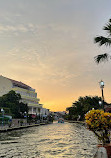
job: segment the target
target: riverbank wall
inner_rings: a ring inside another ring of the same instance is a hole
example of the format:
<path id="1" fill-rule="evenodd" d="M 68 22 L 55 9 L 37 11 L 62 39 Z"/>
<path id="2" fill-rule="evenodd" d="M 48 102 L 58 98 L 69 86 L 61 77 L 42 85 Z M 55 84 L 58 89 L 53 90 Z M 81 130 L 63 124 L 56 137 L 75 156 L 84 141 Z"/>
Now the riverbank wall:
<path id="1" fill-rule="evenodd" d="M 11 127 L 5 126 L 0 127 L 0 133 L 11 131 L 16 130 L 18 130 L 31 127 L 43 125 L 51 124 L 53 122 L 44 122 L 40 123 L 32 124 L 27 124 L 20 126 L 15 126 Z"/>
<path id="2" fill-rule="evenodd" d="M 65 120 L 65 122 L 72 123 L 76 123 L 86 125 L 85 121 L 77 121 L 69 120 Z"/>

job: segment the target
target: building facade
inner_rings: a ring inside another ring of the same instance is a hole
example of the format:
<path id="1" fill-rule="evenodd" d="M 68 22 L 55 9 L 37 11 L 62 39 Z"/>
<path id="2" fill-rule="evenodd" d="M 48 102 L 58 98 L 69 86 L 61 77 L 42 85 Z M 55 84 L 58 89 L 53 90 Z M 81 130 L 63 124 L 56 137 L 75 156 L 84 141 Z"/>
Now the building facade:
<path id="1" fill-rule="evenodd" d="M 14 90 L 15 92 L 20 94 L 22 99 L 21 101 L 24 103 L 28 103 L 27 104 L 29 108 L 29 112 L 27 113 L 34 115 L 39 115 L 40 111 L 42 111 L 42 106 L 44 105 L 40 104 L 39 103 L 40 99 L 38 97 L 37 99 L 37 94 L 33 88 L 21 82 L 17 81 L 1 76 L 0 77 L 0 96 L 1 96 L 8 93 L 9 91 Z"/>

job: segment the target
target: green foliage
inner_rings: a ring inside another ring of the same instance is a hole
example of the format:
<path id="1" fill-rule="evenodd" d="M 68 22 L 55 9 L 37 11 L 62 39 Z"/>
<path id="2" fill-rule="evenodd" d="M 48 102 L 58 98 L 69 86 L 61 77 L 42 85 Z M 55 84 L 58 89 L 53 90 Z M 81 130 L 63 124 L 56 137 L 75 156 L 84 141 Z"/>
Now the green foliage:
<path id="1" fill-rule="evenodd" d="M 11 90 L 10 92 L 6 94 L 1 97 L 0 98 L 0 108 L 4 107 L 3 108 L 5 111 L 6 108 L 10 109 L 10 111 L 13 117 L 16 118 L 20 118 L 24 116 L 22 115 L 25 111 L 28 112 L 28 108 L 27 104 L 25 104 L 21 102 L 21 98 L 20 94 L 15 93 L 15 91 Z"/>
<path id="2" fill-rule="evenodd" d="M 78 101 L 75 102 L 71 105 L 73 106 L 68 108 L 65 110 L 69 111 L 68 119 L 71 120 L 79 120 L 77 119 L 81 120 L 84 120 L 84 116 L 87 112 L 93 108 L 95 109 L 99 109 L 103 108 L 99 105 L 99 100 L 100 102 L 101 98 L 97 96 L 92 97 L 90 96 L 87 96 L 83 97 L 79 97 Z"/>
<path id="3" fill-rule="evenodd" d="M 109 23 L 107 24 L 105 25 L 107 26 L 104 26 L 103 30 L 107 31 L 107 37 L 99 36 L 98 35 L 95 39 L 94 37 L 94 42 L 97 43 L 99 43 L 99 46 L 105 45 L 106 46 L 110 46 L 111 44 L 111 19 L 109 19 Z M 109 55 L 110 54 L 104 53 L 106 54 L 102 54 L 95 57 L 95 59 L 96 63 L 100 63 L 100 62 L 108 60 L 110 58 L 111 58 Z"/>
<path id="4" fill-rule="evenodd" d="M 4 107 L 3 108 L 5 112 L 5 114 L 11 114 L 10 108 Z M 0 110 L 0 115 L 1 117 L 2 113 Z"/>

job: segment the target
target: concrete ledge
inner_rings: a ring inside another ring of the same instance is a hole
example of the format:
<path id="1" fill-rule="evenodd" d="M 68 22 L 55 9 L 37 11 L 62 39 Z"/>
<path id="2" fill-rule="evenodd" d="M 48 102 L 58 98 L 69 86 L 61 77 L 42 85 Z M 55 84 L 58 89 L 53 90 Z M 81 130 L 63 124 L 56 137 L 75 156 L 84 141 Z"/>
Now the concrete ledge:
<path id="1" fill-rule="evenodd" d="M 8 128 L 4 128 L 2 129 L 1 127 L 0 132 L 1 133 L 10 131 L 17 130 L 27 128 L 37 126 L 51 124 L 49 123 L 41 123 L 37 124 L 33 124 L 24 126 L 12 127 Z"/>
<path id="2" fill-rule="evenodd" d="M 84 124 L 85 126 L 85 122 L 83 121 L 75 121 L 69 120 L 66 122 L 71 123 L 75 123 Z"/>

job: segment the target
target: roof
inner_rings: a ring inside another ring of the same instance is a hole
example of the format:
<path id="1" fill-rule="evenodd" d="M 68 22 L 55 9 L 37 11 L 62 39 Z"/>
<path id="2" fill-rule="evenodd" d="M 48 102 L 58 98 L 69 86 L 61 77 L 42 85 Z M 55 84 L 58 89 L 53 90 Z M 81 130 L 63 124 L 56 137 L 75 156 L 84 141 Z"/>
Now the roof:
<path id="1" fill-rule="evenodd" d="M 8 79 L 12 82 L 13 86 L 15 86 L 29 90 L 32 89 L 31 87 L 25 84 L 20 81 L 17 81 L 12 79 L 6 78 Z"/>

